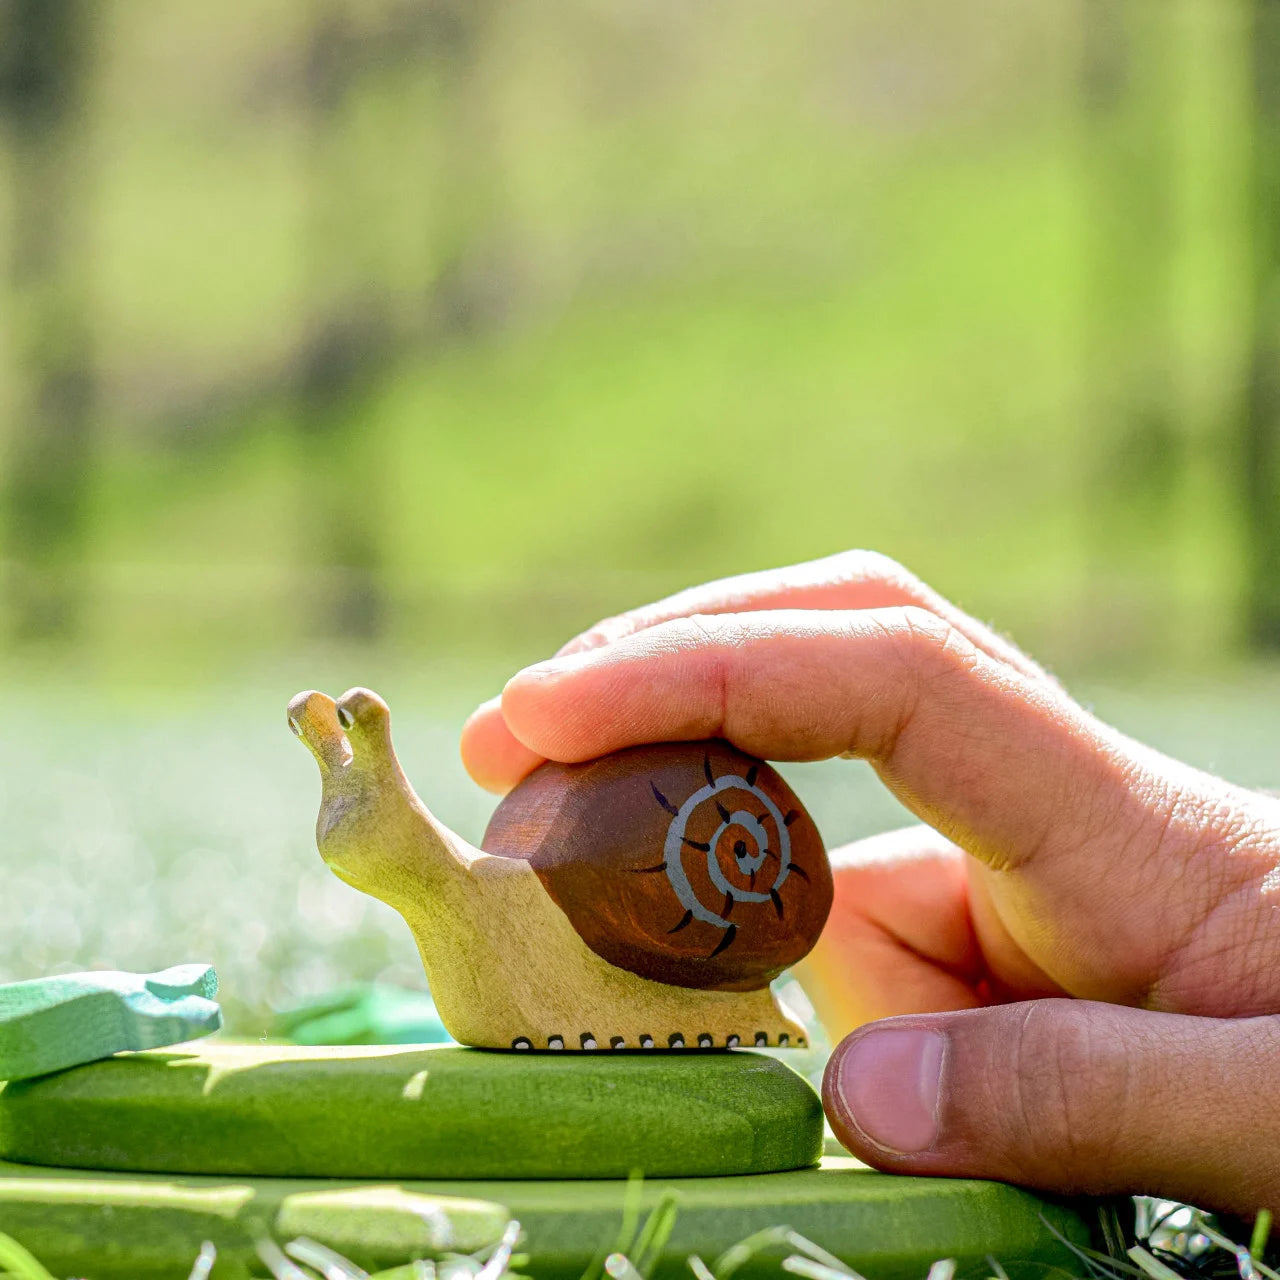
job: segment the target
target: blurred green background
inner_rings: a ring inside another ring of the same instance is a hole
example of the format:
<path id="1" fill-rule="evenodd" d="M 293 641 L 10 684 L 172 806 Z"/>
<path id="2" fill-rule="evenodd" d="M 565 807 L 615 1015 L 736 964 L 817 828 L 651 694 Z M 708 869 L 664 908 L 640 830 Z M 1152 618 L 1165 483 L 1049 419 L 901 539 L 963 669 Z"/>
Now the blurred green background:
<path id="1" fill-rule="evenodd" d="M 705 578 L 866 545 L 887 552 L 1030 649 L 1103 714 L 1170 751 L 1258 786 L 1280 771 L 1280 13 L 1280 0 L 538 0 L 167 0 L 0 0 L 0 466 L 0 683 L 7 713 L 0 743 L 0 980 L 89 965 L 140 967 L 212 959 L 245 1026 L 271 1005 L 352 977 L 421 978 L 399 920 L 329 877 L 310 846 L 316 779 L 283 727 L 283 703 L 300 687 L 372 684 L 392 701 L 404 761 L 439 815 L 476 839 L 489 805 L 456 763 L 456 728 L 474 700 L 596 618 Z M 832 843 L 894 823 L 901 814 L 859 765 L 789 769 Z"/>

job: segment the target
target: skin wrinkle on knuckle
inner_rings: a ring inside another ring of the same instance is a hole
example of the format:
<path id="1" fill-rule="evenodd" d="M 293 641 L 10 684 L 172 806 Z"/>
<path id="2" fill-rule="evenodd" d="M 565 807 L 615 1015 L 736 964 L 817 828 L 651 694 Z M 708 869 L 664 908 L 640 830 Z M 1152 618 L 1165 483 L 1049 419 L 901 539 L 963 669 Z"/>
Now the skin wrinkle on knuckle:
<path id="1" fill-rule="evenodd" d="M 636 629 L 625 614 L 603 619 L 565 644 L 558 652 L 557 656 L 568 655 L 587 651 L 604 646 L 624 637 Z"/>
<path id="2" fill-rule="evenodd" d="M 1271 923 L 1276 911 L 1260 901 L 1266 874 L 1280 859 L 1280 830 L 1270 825 L 1268 813 L 1255 813 L 1246 792 L 1225 786 L 1211 786 L 1207 793 L 1185 783 L 1171 785 L 1154 861 L 1160 866 L 1178 865 L 1180 872 L 1169 892 L 1177 895 L 1171 910 L 1187 916 L 1182 928 L 1170 929 L 1170 936 L 1159 957 L 1156 973 L 1141 1002 L 1144 1006 L 1179 1012 L 1218 1012 L 1227 1006 L 1254 1013 L 1247 996 L 1266 993 L 1267 979 L 1280 955 L 1280 924 Z M 1237 1003 L 1229 1006 L 1222 998 L 1228 990 Z M 1199 987 L 1210 1000 L 1208 1006 L 1196 994 Z"/>
<path id="3" fill-rule="evenodd" d="M 936 615 L 910 605 L 900 610 L 896 626 L 886 619 L 876 619 L 898 673 L 900 688 L 897 712 L 872 758 L 887 765 L 900 753 L 925 709 L 942 711 L 946 727 L 946 741 L 953 754 L 963 749 L 955 740 L 980 731 L 967 727 L 964 714 L 946 714 L 947 704 L 953 701 L 958 690 L 975 679 L 981 679 L 980 667 L 988 658 L 954 627 Z M 928 716 L 930 734 L 937 731 L 937 714 Z"/>
<path id="4" fill-rule="evenodd" d="M 1144 1006 L 1163 1011 L 1237 1017 L 1265 1014 L 1276 1008 L 1278 995 L 1275 975 L 1280 966 L 1280 907 L 1258 902 L 1262 889 L 1255 880 L 1221 895 L 1176 952 L 1168 955 L 1160 975 L 1145 994 Z M 1273 837 L 1267 852 L 1272 860 L 1280 854 L 1280 841 Z"/>
<path id="5" fill-rule="evenodd" d="M 929 642 L 921 640 L 923 633 L 941 621 L 921 611 L 909 607 L 895 610 L 877 611 L 854 623 L 851 630 L 855 648 L 871 648 L 885 668 L 889 668 L 881 701 L 893 708 L 885 722 L 869 735 L 864 721 L 855 721 L 848 734 L 849 751 L 878 764 L 886 764 L 898 753 L 899 746 L 919 711 L 924 684 L 917 651 Z M 920 616 L 932 619 L 932 623 L 921 623 Z"/>
<path id="6" fill-rule="evenodd" d="M 1110 1167 L 1122 1146 L 1125 1123 L 1135 1099 L 1129 1054 L 1124 1049 L 1123 1028 L 1107 1016 L 1103 1005 L 1080 1010 L 1061 1000 L 1030 1001 L 1019 1014 L 1010 1054 L 1015 1109 L 1023 1142 L 1013 1142 L 1013 1165 L 1020 1178 L 1044 1184 L 1047 1170 L 1059 1186 L 1075 1191 L 1089 1186 L 1092 1171 Z"/>

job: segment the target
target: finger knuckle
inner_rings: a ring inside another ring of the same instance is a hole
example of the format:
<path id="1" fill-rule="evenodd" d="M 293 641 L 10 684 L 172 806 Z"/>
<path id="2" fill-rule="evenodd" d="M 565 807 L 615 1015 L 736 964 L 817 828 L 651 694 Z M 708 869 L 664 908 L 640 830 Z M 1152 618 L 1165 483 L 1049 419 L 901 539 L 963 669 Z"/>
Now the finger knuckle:
<path id="1" fill-rule="evenodd" d="M 587 651 L 610 644 L 628 635 L 637 628 L 631 617 L 624 614 L 604 618 L 563 646 L 559 653 L 563 655 Z"/>
<path id="2" fill-rule="evenodd" d="M 739 616 L 704 613 L 694 613 L 684 619 L 682 629 L 687 640 L 698 647 L 707 646 L 729 650 L 741 649 L 747 642 L 750 630 L 749 624 Z"/>
<path id="3" fill-rule="evenodd" d="M 979 656 L 975 647 L 951 624 L 936 614 L 922 607 L 911 605 L 899 609 L 898 635 L 904 659 L 925 679 L 949 679 L 972 668 Z"/>
<path id="4" fill-rule="evenodd" d="M 1010 1050 L 1015 1097 L 1012 1113 L 1020 1127 L 1013 1144 L 1021 1152 L 1026 1171 L 1045 1169 L 1047 1163 L 1057 1163 L 1067 1179 L 1088 1177 L 1090 1170 L 1109 1164 L 1124 1139 L 1125 1122 L 1134 1104 L 1129 1055 L 1123 1052 L 1124 1032 L 1119 1020 L 1104 1007 L 1092 1006 L 1086 1012 L 1069 1000 L 1032 1001 L 1020 1012 Z"/>
<path id="5" fill-rule="evenodd" d="M 918 594 L 922 588 L 922 584 L 905 566 L 882 552 L 869 549 L 850 549 L 836 554 L 827 566 L 835 570 L 835 576 L 852 581 L 872 581 L 900 587 L 912 594 Z"/>

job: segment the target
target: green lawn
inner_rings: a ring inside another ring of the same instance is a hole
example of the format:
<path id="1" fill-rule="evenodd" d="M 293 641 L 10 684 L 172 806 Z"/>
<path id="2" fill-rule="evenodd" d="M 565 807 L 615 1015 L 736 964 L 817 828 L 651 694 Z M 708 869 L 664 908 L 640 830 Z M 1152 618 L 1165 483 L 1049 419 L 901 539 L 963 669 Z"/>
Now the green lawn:
<path id="1" fill-rule="evenodd" d="M 3 695 L 8 729 L 0 741 L 0 822 L 7 834 L 0 855 L 0 981 L 92 966 L 152 971 L 180 961 L 211 961 L 222 975 L 222 997 L 238 1031 L 265 1032 L 269 1007 L 354 980 L 380 978 L 409 985 L 421 983 L 420 965 L 408 931 L 393 911 L 343 885 L 322 866 L 311 839 L 319 791 L 313 763 L 285 728 L 284 704 L 297 689 L 371 683 L 391 702 L 401 760 L 430 807 L 465 836 L 479 839 L 493 801 L 467 779 L 456 756 L 456 729 L 475 700 L 497 687 L 503 667 L 450 667 L 328 653 L 183 688 L 77 685 L 33 675 L 8 681 Z M 1160 748 L 1253 786 L 1280 783 L 1279 671 L 1259 669 L 1213 679 L 1080 686 L 1100 714 Z M 905 815 L 863 764 L 832 762 L 786 769 L 831 846 L 897 824 Z"/>

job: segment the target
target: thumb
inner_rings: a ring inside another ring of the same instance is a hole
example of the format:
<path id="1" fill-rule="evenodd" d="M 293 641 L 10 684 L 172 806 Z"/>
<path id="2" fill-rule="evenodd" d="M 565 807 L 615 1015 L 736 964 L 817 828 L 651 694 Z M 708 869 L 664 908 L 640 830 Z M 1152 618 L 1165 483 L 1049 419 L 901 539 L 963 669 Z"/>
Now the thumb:
<path id="1" fill-rule="evenodd" d="M 831 1058 L 824 1081 L 824 1104 L 834 1132 L 849 1151 L 878 1168 L 903 1173 L 995 1178 L 1060 1193 L 1147 1193 L 1248 1215 L 1260 1207 L 1280 1209 L 1280 1098 L 1270 1082 L 1280 1048 L 1280 1019 L 1269 1017 L 1232 1020 L 1191 1017 L 1067 999 L 1049 999 L 941 1014 L 911 1015 L 869 1024 L 844 1039 Z"/>

